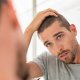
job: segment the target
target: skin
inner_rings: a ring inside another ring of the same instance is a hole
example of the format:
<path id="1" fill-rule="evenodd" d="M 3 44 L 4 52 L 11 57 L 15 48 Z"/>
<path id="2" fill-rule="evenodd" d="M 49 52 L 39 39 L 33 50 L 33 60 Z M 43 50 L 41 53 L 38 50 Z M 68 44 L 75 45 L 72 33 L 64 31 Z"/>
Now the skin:
<path id="1" fill-rule="evenodd" d="M 56 16 L 56 17 L 58 16 L 54 13 L 57 11 L 50 9 L 46 9 L 46 10 L 39 12 L 30 24 L 26 29 L 24 34 L 26 47 L 26 51 L 27 51 L 31 40 L 33 35 L 36 30 L 37 32 L 37 30 L 42 22 L 45 18 L 46 17 L 50 15 Z M 41 70 L 38 65 L 32 62 L 28 62 L 26 65 L 28 66 L 29 70 L 29 76 L 30 80 L 37 77 L 43 76 L 43 72 Z"/>
<path id="2" fill-rule="evenodd" d="M 20 75 L 19 74 L 23 69 L 23 74 L 24 72 L 24 71 L 25 68 L 20 66 L 22 65 L 24 66 L 26 61 L 26 57 L 25 54 L 26 56 L 25 52 L 26 54 L 25 48 L 23 36 L 22 32 L 16 17 L 15 14 L 11 1 L 12 0 L 8 0 L 8 4 L 4 4 L 2 7 L 0 14 L 0 76 L 1 74 L 0 80 L 22 80 Z"/>
<path id="3" fill-rule="evenodd" d="M 44 42 L 43 43 L 48 49 L 51 53 L 60 59 L 60 60 L 65 62 L 66 63 L 75 63 L 77 64 L 78 63 L 79 65 L 80 61 L 80 48 L 78 43 L 76 39 L 77 32 L 76 29 L 75 25 L 71 24 L 70 27 L 70 31 L 65 28 L 66 27 L 62 27 L 58 24 L 60 23 L 56 21 L 55 23 L 54 23 L 46 29 L 41 33 L 39 35 L 40 39 Z M 26 50 L 27 51 L 29 47 L 30 42 L 34 33 L 35 32 L 36 32 L 42 22 L 45 18 L 46 17 L 50 15 L 52 15 L 56 17 L 59 16 L 55 13 L 57 13 L 56 11 L 51 9 L 46 9 L 48 10 L 45 10 L 41 12 L 39 12 L 27 28 L 26 28 L 24 36 L 25 36 Z M 27 65 L 29 68 L 29 73 L 30 77 L 29 75 L 30 79 L 31 79 L 42 76 L 43 75 L 44 75 L 40 68 L 39 69 L 38 65 L 33 62 L 28 62 Z M 60 57 L 63 56 L 64 53 L 67 54 L 63 57 Z M 58 35 L 54 35 L 57 33 L 58 33 Z"/>
<path id="4" fill-rule="evenodd" d="M 80 59 L 79 60 L 80 54 L 79 48 L 80 50 L 80 48 L 78 43 L 76 39 L 76 36 L 77 32 L 75 26 L 72 24 L 70 27 L 70 31 L 65 28 L 66 27 L 61 27 L 59 22 L 57 21 L 54 22 L 54 23 L 42 32 L 39 34 L 40 38 L 43 42 L 46 47 L 47 47 L 50 52 L 62 61 L 66 63 L 80 63 L 79 61 Z"/>
<path id="5" fill-rule="evenodd" d="M 19 25 L 15 15 L 14 10 L 11 3 L 11 0 L 9 0 L 9 4 L 7 5 L 3 5 L 2 12 L 1 10 L 0 16 L 1 14 L 0 19 L 0 53 L 4 53 L 2 54 L 0 54 L 0 76 L 1 74 L 0 80 L 23 80 L 21 79 L 26 80 L 22 78 L 26 76 L 27 69 L 28 71 L 29 69 L 29 79 L 27 80 L 31 80 L 33 78 L 39 77 L 43 75 L 42 71 L 41 70 L 38 66 L 38 65 L 32 62 L 26 63 L 25 65 L 26 59 L 26 51 L 28 50 L 29 44 L 31 40 L 32 36 L 35 31 L 37 31 L 38 28 L 41 23 L 45 18 L 46 17 L 50 15 L 58 16 L 53 12 L 57 12 L 55 10 L 49 9 L 46 10 L 39 13 L 34 19 L 31 23 L 26 30 L 24 35 L 25 41 L 23 41 L 23 36 Z M 24 45 L 25 44 L 27 45 Z"/>

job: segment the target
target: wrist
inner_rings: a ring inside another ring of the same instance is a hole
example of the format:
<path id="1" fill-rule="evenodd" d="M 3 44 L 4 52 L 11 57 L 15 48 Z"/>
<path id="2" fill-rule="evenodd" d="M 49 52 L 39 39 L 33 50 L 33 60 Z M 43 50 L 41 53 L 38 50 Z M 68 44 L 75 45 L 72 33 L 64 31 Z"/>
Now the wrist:
<path id="1" fill-rule="evenodd" d="M 31 26 L 29 27 L 27 27 L 26 31 L 32 34 L 35 32 Z"/>

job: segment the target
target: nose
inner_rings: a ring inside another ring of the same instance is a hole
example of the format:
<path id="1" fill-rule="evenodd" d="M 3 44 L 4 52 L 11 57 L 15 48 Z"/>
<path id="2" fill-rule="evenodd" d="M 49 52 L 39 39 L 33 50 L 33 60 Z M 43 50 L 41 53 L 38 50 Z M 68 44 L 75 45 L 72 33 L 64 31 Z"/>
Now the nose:
<path id="1" fill-rule="evenodd" d="M 62 52 L 64 47 L 63 46 L 62 44 L 57 43 L 54 45 L 55 49 L 55 53 L 57 53 L 56 56 L 58 56 L 60 52 Z"/>

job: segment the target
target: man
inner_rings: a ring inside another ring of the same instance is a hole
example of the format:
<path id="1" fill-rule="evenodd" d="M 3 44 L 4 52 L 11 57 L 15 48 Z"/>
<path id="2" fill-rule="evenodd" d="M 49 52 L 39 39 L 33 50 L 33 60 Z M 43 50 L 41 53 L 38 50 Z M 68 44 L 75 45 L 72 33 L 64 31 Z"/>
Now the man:
<path id="1" fill-rule="evenodd" d="M 28 77 L 27 72 L 25 69 L 26 60 L 26 56 L 25 52 L 26 54 L 25 48 L 23 36 L 22 32 L 16 17 L 15 14 L 12 4 L 12 1 L 10 0 L 0 0 L 0 80 L 24 80 Z"/>
<path id="2" fill-rule="evenodd" d="M 46 46 L 50 53 L 46 52 L 42 54 L 36 58 L 32 61 L 26 64 L 29 66 L 29 71 L 30 79 L 36 78 L 37 77 L 44 76 L 45 80 L 80 80 L 80 74 L 79 76 L 80 72 L 80 47 L 77 41 L 76 37 L 77 33 L 76 28 L 74 24 L 69 24 L 69 22 L 61 15 L 55 11 L 50 9 L 46 9 L 48 10 L 43 11 L 38 14 L 27 28 L 25 32 L 25 36 L 26 48 L 28 49 L 30 41 L 34 32 L 37 31 L 40 39 L 41 39 L 44 45 Z"/>

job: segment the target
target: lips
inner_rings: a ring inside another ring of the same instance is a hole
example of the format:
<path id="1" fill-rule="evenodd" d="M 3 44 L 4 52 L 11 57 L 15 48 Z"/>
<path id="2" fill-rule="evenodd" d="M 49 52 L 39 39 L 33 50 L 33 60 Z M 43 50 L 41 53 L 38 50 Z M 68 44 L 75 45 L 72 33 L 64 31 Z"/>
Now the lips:
<path id="1" fill-rule="evenodd" d="M 67 57 L 68 53 L 69 52 L 65 52 L 61 54 L 60 53 L 59 57 L 62 61 L 63 60 Z"/>

